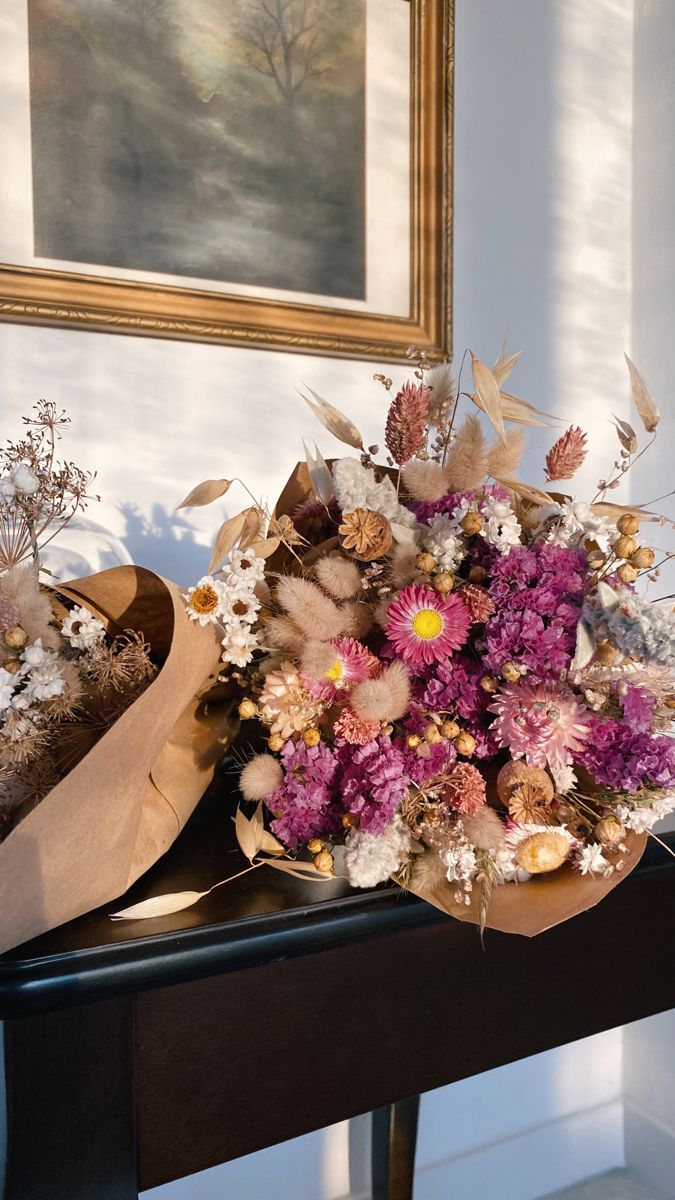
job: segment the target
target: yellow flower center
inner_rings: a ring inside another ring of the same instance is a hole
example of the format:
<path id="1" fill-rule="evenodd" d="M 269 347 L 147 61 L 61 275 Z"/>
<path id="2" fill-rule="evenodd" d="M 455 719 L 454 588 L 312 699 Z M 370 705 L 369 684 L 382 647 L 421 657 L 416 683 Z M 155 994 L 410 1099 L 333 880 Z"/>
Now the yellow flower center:
<path id="1" fill-rule="evenodd" d="M 190 602 L 191 606 L 195 612 L 202 614 L 207 614 L 212 612 L 217 608 L 219 601 L 218 593 L 209 585 L 203 585 L 196 588 L 191 597 Z"/>
<path id="2" fill-rule="evenodd" d="M 330 681 L 336 683 L 342 679 L 343 673 L 343 667 L 340 659 L 336 659 L 332 666 L 325 672 L 325 678 Z"/>
<path id="3" fill-rule="evenodd" d="M 419 610 L 412 619 L 411 627 L 416 636 L 424 640 L 431 640 L 439 636 L 443 628 L 443 621 L 439 612 L 434 608 Z"/>

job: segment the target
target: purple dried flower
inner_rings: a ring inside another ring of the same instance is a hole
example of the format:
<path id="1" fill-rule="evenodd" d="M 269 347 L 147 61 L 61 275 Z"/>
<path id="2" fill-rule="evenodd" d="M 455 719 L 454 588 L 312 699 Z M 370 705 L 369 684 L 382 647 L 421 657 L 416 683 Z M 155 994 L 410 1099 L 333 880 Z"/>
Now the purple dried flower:
<path id="1" fill-rule="evenodd" d="M 355 750 L 353 746 L 345 747 L 340 753 L 342 772 L 340 780 L 341 798 L 346 811 L 358 817 L 360 829 L 379 835 L 393 819 L 404 797 L 410 782 L 405 754 L 384 735 Z"/>

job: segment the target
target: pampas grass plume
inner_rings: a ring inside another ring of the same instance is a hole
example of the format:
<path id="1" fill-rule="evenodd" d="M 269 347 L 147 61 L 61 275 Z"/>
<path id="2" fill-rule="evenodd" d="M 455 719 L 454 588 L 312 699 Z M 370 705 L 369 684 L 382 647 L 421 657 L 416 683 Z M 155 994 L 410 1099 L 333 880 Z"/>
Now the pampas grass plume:
<path id="1" fill-rule="evenodd" d="M 350 705 L 359 717 L 370 721 L 394 721 L 404 716 L 408 708 L 410 697 L 410 677 L 403 662 L 394 661 L 378 678 L 364 681 L 354 687 L 350 695 Z"/>
<path id="2" fill-rule="evenodd" d="M 402 466 L 402 476 L 405 487 L 408 493 L 414 500 L 423 501 L 438 501 L 448 492 L 445 469 L 437 463 L 415 460 L 411 460 Z"/>
<path id="3" fill-rule="evenodd" d="M 283 772 L 280 763 L 269 754 L 261 754 L 252 758 L 243 769 L 240 776 L 239 788 L 245 800 L 250 801 L 257 801 L 264 800 L 272 794 L 281 783 L 283 778 Z"/>
<path id="4" fill-rule="evenodd" d="M 484 481 L 488 468 L 488 454 L 486 441 L 479 418 L 475 415 L 469 415 L 465 418 L 449 451 L 445 466 L 446 490 L 453 492 L 471 491 Z"/>
<path id="5" fill-rule="evenodd" d="M 372 612 L 368 605 L 362 602 L 350 601 L 342 604 L 340 611 L 343 615 L 343 622 L 342 633 L 357 640 L 364 638 L 373 628 L 373 617 Z"/>
<path id="6" fill-rule="evenodd" d="M 319 559 L 314 568 L 317 580 L 329 595 L 338 600 L 350 599 L 359 593 L 361 586 L 361 575 L 356 564 L 341 555 L 331 555 Z"/>
<path id="7" fill-rule="evenodd" d="M 342 630 L 343 619 L 340 609 L 317 585 L 303 578 L 284 576 L 279 579 L 276 590 L 279 605 L 285 610 L 306 638 L 311 636 L 320 640 L 328 640 L 339 635 Z"/>

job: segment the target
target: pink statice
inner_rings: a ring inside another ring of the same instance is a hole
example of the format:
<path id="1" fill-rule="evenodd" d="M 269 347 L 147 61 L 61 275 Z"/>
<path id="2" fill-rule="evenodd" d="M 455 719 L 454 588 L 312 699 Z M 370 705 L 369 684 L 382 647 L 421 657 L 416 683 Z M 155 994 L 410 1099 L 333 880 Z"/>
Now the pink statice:
<path id="1" fill-rule="evenodd" d="M 448 776 L 442 799 L 451 808 L 462 815 L 474 815 L 482 809 L 486 802 L 486 785 L 485 780 L 479 769 L 467 762 L 461 762 L 456 764 Z"/>
<path id="2" fill-rule="evenodd" d="M 404 753 L 394 744 L 388 736 L 382 735 L 362 747 L 345 746 L 339 752 L 341 771 L 339 785 L 341 799 L 346 811 L 359 818 L 359 828 L 378 835 L 391 823 L 405 795 L 410 782 Z"/>
<path id="3" fill-rule="evenodd" d="M 406 747 L 403 751 L 406 764 L 406 770 L 412 782 L 422 787 L 435 780 L 446 771 L 448 767 L 456 761 L 457 753 L 453 745 L 448 741 L 443 741 L 429 746 L 423 743 L 416 749 Z M 421 728 L 425 722 L 423 720 L 419 722 Z"/>
<path id="4" fill-rule="evenodd" d="M 410 725 L 417 733 L 429 718 L 422 715 L 431 712 L 458 718 L 463 726 L 476 740 L 475 757 L 484 758 L 496 754 L 498 747 L 490 728 L 493 719 L 489 709 L 491 697 L 480 685 L 480 681 L 485 672 L 483 665 L 462 651 L 456 653 L 446 662 L 429 669 L 415 689 L 415 703 L 412 707 L 412 713 L 421 710 L 417 725 Z"/>
<path id="5" fill-rule="evenodd" d="M 375 739 L 380 731 L 380 723 L 376 721 L 370 721 L 360 717 L 346 704 L 343 708 L 334 726 L 335 737 L 351 745 L 363 746 Z"/>
<path id="6" fill-rule="evenodd" d="M 526 667 L 531 678 L 542 683 L 558 681 L 569 667 L 575 651 L 577 630 L 587 584 L 587 566 L 585 553 L 575 548 L 559 547 L 543 542 L 530 547 L 518 546 L 492 564 L 490 571 L 489 593 L 496 610 L 485 626 L 485 667 L 497 674 L 506 661 L 514 661 Z"/>
<path id="7" fill-rule="evenodd" d="M 281 753 L 284 776 L 283 782 L 265 802 L 276 818 L 271 825 L 273 833 L 290 849 L 316 836 L 322 837 L 339 831 L 340 825 L 339 806 L 333 803 L 338 772 L 338 761 L 333 751 L 323 743 L 309 748 L 301 741 L 294 743 L 288 740 Z"/>
<path id="8" fill-rule="evenodd" d="M 630 729 L 632 733 L 642 733 L 649 732 L 652 722 L 656 700 L 654 695 L 643 687 L 635 686 L 628 688 L 625 694 L 620 698 L 623 711 L 623 721 Z"/>
<path id="9" fill-rule="evenodd" d="M 529 764 L 543 768 L 549 766 L 554 769 L 570 765 L 575 754 L 582 751 L 591 729 L 589 714 L 569 690 L 559 687 L 530 684 L 522 681 L 518 684 L 505 686 L 489 705 L 490 711 L 498 716 L 493 728 L 500 746 L 509 749 L 513 758 L 525 758 Z"/>
<path id="10" fill-rule="evenodd" d="M 444 660 L 466 641 L 470 624 L 468 607 L 456 596 L 451 595 L 444 597 L 429 587 L 411 584 L 399 593 L 388 609 L 386 620 L 386 633 L 396 653 L 412 666 Z"/>
<path id="11" fill-rule="evenodd" d="M 314 699 L 330 703 L 348 690 L 354 685 L 376 674 L 379 669 L 379 660 L 358 641 L 351 637 L 343 636 L 331 640 L 330 645 L 335 651 L 334 661 L 322 679 L 316 680 L 303 673 L 302 681 L 306 689 Z"/>
<path id="12" fill-rule="evenodd" d="M 437 516 L 441 514 L 452 516 L 456 508 L 461 507 L 462 501 L 466 500 L 471 504 L 475 503 L 477 496 L 476 491 L 448 493 L 436 501 L 411 501 L 408 506 L 412 509 L 420 523 L 424 524 L 429 523 Z M 510 501 L 510 495 L 501 485 L 485 485 L 480 491 L 480 497 L 493 497 L 496 501 Z"/>
<path id="13" fill-rule="evenodd" d="M 589 736 L 574 752 L 574 760 L 591 774 L 597 784 L 610 788 L 614 791 L 632 794 L 648 787 L 670 789 L 675 788 L 675 740 L 667 736 L 655 736 L 646 732 L 635 733 L 622 721 L 603 718 L 594 714 L 589 718 Z"/>

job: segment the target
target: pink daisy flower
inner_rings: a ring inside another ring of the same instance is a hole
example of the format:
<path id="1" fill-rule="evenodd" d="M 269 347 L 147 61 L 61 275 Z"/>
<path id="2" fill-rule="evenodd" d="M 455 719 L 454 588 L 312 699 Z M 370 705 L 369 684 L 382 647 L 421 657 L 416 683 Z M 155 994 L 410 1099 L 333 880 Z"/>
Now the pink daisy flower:
<path id="1" fill-rule="evenodd" d="M 411 584 L 400 592 L 388 609 L 386 619 L 386 632 L 395 650 L 407 662 L 413 664 L 429 664 L 446 658 L 466 641 L 470 623 L 469 610 L 459 597 L 451 595 L 444 597 L 432 589 L 416 584 Z"/>
<path id="2" fill-rule="evenodd" d="M 488 708 L 498 716 L 492 728 L 501 746 L 509 748 L 513 758 L 524 758 L 530 765 L 554 768 L 569 765 L 572 761 L 572 754 L 580 751 L 590 731 L 589 718 L 585 708 L 577 702 L 572 693 L 561 687 L 521 683 L 504 687 Z"/>
<path id="3" fill-rule="evenodd" d="M 303 674 L 303 683 L 307 690 L 315 699 L 330 702 L 356 684 L 377 673 L 380 665 L 378 659 L 359 642 L 353 638 L 344 636 L 332 639 L 330 645 L 335 651 L 334 660 L 326 670 L 322 679 L 313 679 Z"/>

